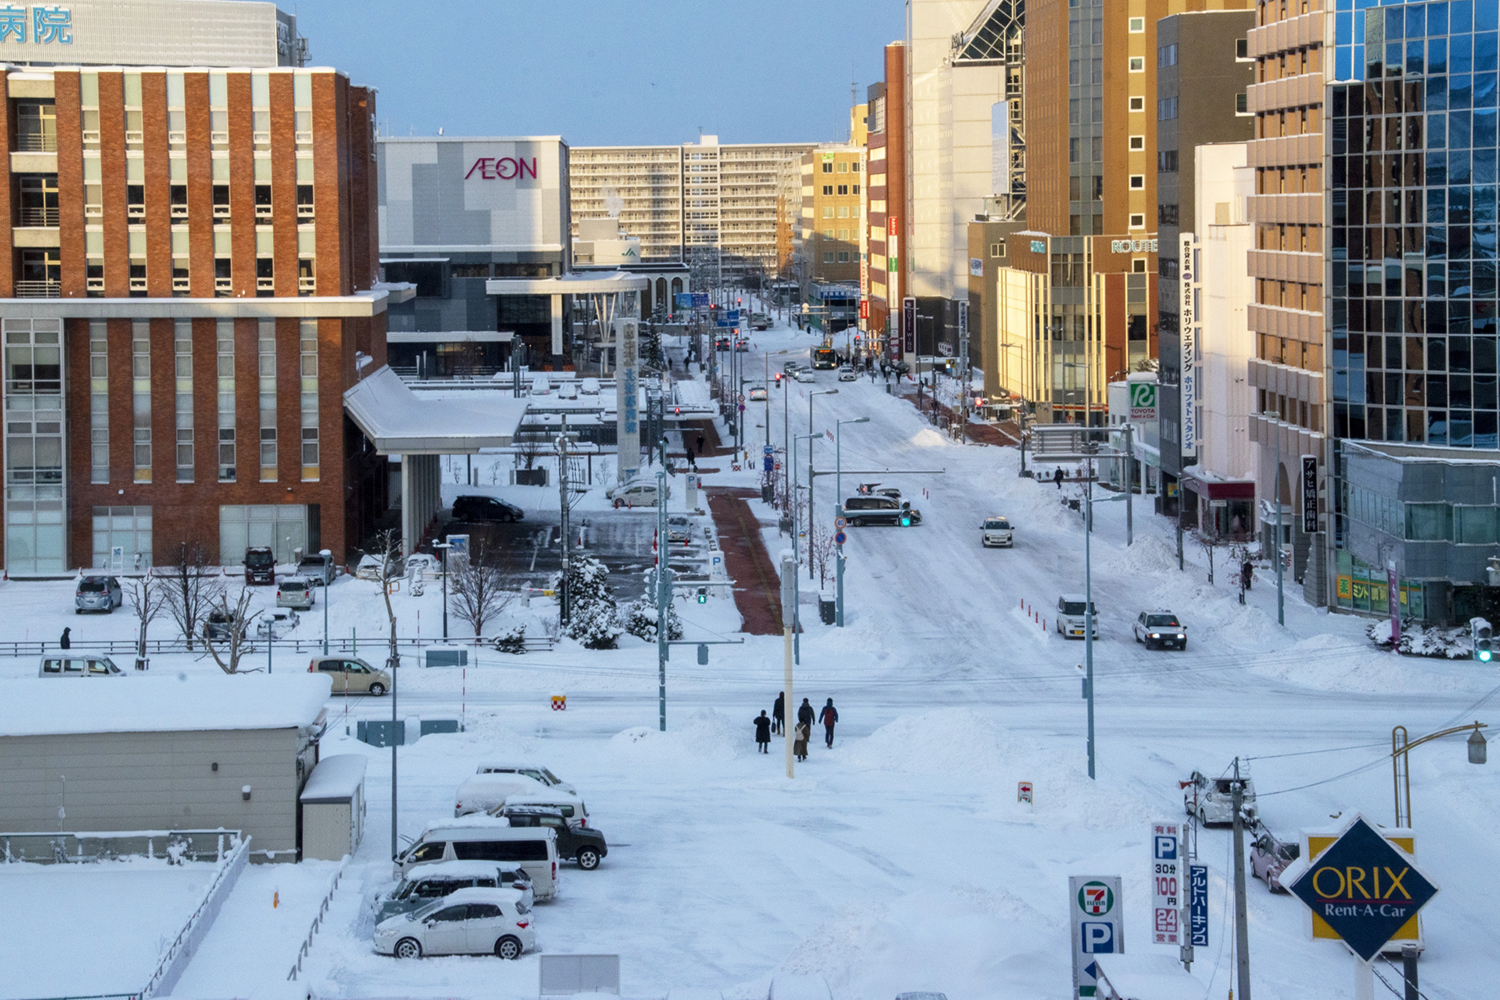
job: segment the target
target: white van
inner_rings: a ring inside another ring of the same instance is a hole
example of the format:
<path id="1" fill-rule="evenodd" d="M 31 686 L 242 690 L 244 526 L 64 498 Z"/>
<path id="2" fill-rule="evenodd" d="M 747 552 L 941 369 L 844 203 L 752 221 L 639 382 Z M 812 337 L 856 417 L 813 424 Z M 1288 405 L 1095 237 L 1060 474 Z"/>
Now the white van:
<path id="1" fill-rule="evenodd" d="M 567 793 L 558 788 L 550 788 L 543 792 L 511 795 L 505 799 L 504 806 L 544 806 L 558 809 L 570 826 L 589 827 L 588 814 L 585 803 L 578 796 Z"/>
<path id="2" fill-rule="evenodd" d="M 547 785 L 523 774 L 511 773 L 475 774 L 461 783 L 456 792 L 455 799 L 454 816 L 458 817 L 481 812 L 504 804 L 509 797 L 516 795 L 541 794 L 550 791 Z"/>
<path id="3" fill-rule="evenodd" d="M 41 659 L 38 676 L 43 678 L 52 677 L 87 677 L 124 676 L 123 672 L 106 656 L 75 656 L 64 654 L 60 656 L 48 656 Z"/>
<path id="4" fill-rule="evenodd" d="M 420 866 L 456 860 L 510 862 L 519 863 L 530 878 L 536 900 L 552 899 L 557 893 L 558 855 L 555 830 L 547 827 L 511 828 L 504 819 L 472 818 L 464 822 L 430 826 L 409 848 L 396 857 L 394 879 L 403 879 Z"/>

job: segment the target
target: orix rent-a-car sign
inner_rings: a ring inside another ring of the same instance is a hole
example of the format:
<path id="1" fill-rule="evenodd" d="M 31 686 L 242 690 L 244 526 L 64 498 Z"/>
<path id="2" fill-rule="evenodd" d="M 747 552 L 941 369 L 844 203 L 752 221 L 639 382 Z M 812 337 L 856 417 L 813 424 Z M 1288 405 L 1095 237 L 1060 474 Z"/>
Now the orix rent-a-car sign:
<path id="1" fill-rule="evenodd" d="M 1315 915 L 1335 931 L 1363 960 L 1369 961 L 1397 934 L 1438 891 L 1437 887 L 1417 869 L 1413 858 L 1393 845 L 1357 814 L 1334 842 L 1318 856 L 1309 860 L 1289 885 L 1290 891 L 1305 903 Z"/>

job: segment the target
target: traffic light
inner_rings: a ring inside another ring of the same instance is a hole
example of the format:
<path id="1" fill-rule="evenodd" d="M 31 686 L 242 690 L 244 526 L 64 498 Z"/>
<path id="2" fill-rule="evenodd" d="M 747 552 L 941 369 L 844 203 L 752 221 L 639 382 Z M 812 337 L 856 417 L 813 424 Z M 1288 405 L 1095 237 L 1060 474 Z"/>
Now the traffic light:
<path id="1" fill-rule="evenodd" d="M 1473 644 L 1473 658 L 1478 661 L 1488 663 L 1493 659 L 1493 630 L 1491 624 L 1483 618 L 1475 617 L 1470 621 Z"/>
<path id="2" fill-rule="evenodd" d="M 700 604 L 706 604 L 708 599 L 708 595 L 706 586 L 701 586 L 697 588 L 697 602 Z"/>
<path id="3" fill-rule="evenodd" d="M 736 305 L 737 307 L 742 304 L 742 299 L 741 299 L 737 297 L 736 301 Z"/>
<path id="4" fill-rule="evenodd" d="M 908 527 L 912 525 L 912 517 L 909 502 L 903 504 L 900 517 L 900 525 L 903 527 Z"/>

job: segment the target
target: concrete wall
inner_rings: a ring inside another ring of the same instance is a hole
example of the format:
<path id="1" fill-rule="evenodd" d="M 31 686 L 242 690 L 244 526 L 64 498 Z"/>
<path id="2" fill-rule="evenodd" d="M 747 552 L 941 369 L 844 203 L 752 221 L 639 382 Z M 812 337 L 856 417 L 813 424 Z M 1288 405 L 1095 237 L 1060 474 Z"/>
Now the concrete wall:
<path id="1" fill-rule="evenodd" d="M 238 828 L 254 838 L 253 851 L 293 852 L 297 846 L 297 798 L 302 782 L 297 769 L 297 732 L 293 729 L 270 730 L 80 734 L 0 737 L 0 829 L 12 831 Z M 251 785 L 251 798 L 245 802 L 240 790 Z M 66 809 L 66 819 L 59 820 L 58 807 Z"/>

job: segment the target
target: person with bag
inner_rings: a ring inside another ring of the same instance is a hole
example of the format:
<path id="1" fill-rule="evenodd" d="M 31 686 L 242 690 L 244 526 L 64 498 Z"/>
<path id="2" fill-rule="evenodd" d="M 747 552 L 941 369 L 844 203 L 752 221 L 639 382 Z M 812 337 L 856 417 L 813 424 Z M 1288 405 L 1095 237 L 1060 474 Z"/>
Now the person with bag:
<path id="1" fill-rule="evenodd" d="M 820 714 L 820 720 L 825 728 L 825 740 L 827 748 L 832 748 L 833 742 L 835 725 L 838 720 L 838 714 L 830 696 Z"/>
<path id="2" fill-rule="evenodd" d="M 799 723 L 794 728 L 794 734 L 793 752 L 797 761 L 805 761 L 807 756 L 810 728 L 810 723 Z"/>

